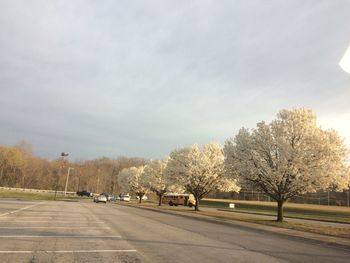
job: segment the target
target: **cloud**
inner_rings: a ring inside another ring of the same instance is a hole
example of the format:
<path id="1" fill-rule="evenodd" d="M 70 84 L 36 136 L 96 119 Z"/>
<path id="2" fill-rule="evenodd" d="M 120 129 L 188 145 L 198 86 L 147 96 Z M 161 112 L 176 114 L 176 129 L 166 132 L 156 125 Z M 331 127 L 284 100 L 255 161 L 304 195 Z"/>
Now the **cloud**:
<path id="1" fill-rule="evenodd" d="M 350 28 L 342 26 L 349 23 L 350 4 L 345 1 L 301 1 L 263 1 L 256 1 L 180 1 L 149 1 L 145 2 L 115 1 L 8 1 L 0 2 L 0 102 L 2 106 L 0 121 L 2 128 L 0 132 L 0 143 L 13 144 L 24 138 L 32 143 L 36 153 L 49 158 L 56 158 L 57 152 L 70 151 L 73 158 L 93 158 L 105 155 L 112 157 L 120 155 L 142 156 L 155 159 L 168 154 L 173 148 L 193 143 L 222 142 L 242 126 L 253 127 L 259 121 L 272 119 L 280 109 L 301 106 L 312 108 L 320 118 L 321 122 L 348 114 L 349 76 L 340 70 L 337 64 L 349 44 Z M 349 126 L 335 124 L 343 134 L 350 134 Z"/>

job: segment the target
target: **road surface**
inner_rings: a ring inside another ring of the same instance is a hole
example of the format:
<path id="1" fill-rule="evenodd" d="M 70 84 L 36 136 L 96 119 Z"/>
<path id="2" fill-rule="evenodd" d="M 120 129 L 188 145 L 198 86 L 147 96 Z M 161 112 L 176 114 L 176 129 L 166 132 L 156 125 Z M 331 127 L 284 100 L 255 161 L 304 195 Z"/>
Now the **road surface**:
<path id="1" fill-rule="evenodd" d="M 203 221 L 180 216 L 152 211 L 110 203 L 106 204 L 102 203 L 96 204 L 91 201 L 67 202 L 60 201 L 36 202 L 20 201 L 0 199 L 0 262 L 29 262 L 33 263 L 44 262 L 148 262 L 156 263 L 179 262 L 203 263 L 222 262 L 317 262 L 349 262 L 350 250 L 329 246 L 325 244 L 271 233 Z"/>

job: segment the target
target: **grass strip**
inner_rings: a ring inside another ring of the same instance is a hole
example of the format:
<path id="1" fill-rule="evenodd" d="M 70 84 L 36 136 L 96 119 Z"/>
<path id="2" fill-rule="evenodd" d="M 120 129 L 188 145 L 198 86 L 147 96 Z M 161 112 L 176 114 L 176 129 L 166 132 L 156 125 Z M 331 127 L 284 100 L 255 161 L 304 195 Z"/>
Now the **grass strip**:
<path id="1" fill-rule="evenodd" d="M 56 199 L 55 198 L 55 194 L 53 193 L 32 192 L 12 191 L 2 191 L 4 190 L 0 191 L 0 198 L 11 198 L 25 200 L 73 200 L 80 199 L 79 197 L 73 196 L 65 196 L 57 194 Z"/>
<path id="2" fill-rule="evenodd" d="M 284 210 L 284 216 L 292 218 L 306 219 L 323 221 L 341 223 L 346 223 L 350 224 L 350 209 L 346 207 L 333 207 L 316 205 L 294 204 L 286 203 Z M 200 201 L 201 206 L 211 207 L 215 208 L 226 209 L 233 211 L 245 213 L 251 213 L 265 215 L 269 215 L 276 216 L 276 203 L 249 201 L 251 202 L 246 201 L 226 200 L 222 201 L 218 200 L 211 200 L 205 199 Z M 228 209 L 228 203 L 235 203 L 235 209 Z"/>

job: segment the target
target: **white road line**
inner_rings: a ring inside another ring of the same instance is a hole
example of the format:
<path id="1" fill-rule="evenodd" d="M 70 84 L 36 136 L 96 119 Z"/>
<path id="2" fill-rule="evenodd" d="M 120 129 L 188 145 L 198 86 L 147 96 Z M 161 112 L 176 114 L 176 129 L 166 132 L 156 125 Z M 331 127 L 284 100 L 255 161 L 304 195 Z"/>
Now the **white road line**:
<path id="1" fill-rule="evenodd" d="M 118 235 L 114 236 L 108 236 L 104 235 L 100 236 L 90 235 L 89 236 L 85 235 L 73 235 L 75 236 L 69 235 L 0 235 L 0 239 L 5 238 L 85 238 L 98 239 L 102 239 L 102 238 L 106 239 L 110 238 L 111 239 L 117 238 L 119 239 L 122 237 Z"/>
<path id="2" fill-rule="evenodd" d="M 120 253 L 137 252 L 137 250 L 128 250 L 124 249 L 126 250 L 70 250 L 72 251 L 67 250 L 49 251 L 0 251 L 0 254 L 42 254 L 49 253 L 47 254 L 64 253 Z"/>
<path id="3" fill-rule="evenodd" d="M 49 223 L 53 222 L 57 224 L 66 224 L 64 223 L 71 224 L 81 224 L 86 223 L 84 224 L 89 224 L 89 222 L 87 221 L 83 222 L 83 221 L 63 221 L 59 221 L 52 219 L 54 220 L 35 220 L 37 221 L 31 220 L 25 220 L 19 221 L 15 220 L 7 221 L 0 221 L 0 225 L 2 223 L 10 224 L 9 223 L 17 224 L 18 223 L 22 224 L 33 223 Z M 92 223 L 97 224 L 105 224 L 105 222 L 97 222 L 95 221 Z"/>
<path id="4" fill-rule="evenodd" d="M 26 201 L 27 202 L 19 201 L 0 201 L 0 204 L 5 205 L 21 204 L 23 205 L 24 204 L 34 204 L 38 202 L 34 202 Z"/>
<path id="5" fill-rule="evenodd" d="M 11 217 L 11 221 L 19 220 L 17 221 L 31 220 L 35 219 L 36 220 L 48 220 L 73 222 L 77 221 L 84 221 L 91 220 L 95 222 L 103 222 L 101 221 L 95 221 L 94 219 L 76 218 L 63 218 L 59 219 L 55 217 L 51 216 L 45 217 L 33 217 L 22 216 L 18 217 Z M 8 220 L 9 218 L 2 217 L 1 219 L 0 217 L 0 222 Z"/>
<path id="6" fill-rule="evenodd" d="M 111 228 L 107 226 L 105 227 L 101 227 L 81 226 L 72 227 L 62 226 L 31 226 L 29 227 L 23 226 L 24 227 L 20 226 L 12 227 L 5 226 L 7 227 L 0 227 L 0 229 L 109 229 Z"/>
<path id="7" fill-rule="evenodd" d="M 12 219 L 20 219 L 22 220 L 27 218 L 42 219 L 51 219 L 54 217 L 50 216 L 44 216 L 46 217 L 40 216 L 36 216 L 30 217 L 23 215 L 23 216 L 11 218 Z M 1 218 L 0 220 L 8 220 L 5 218 Z"/>
<path id="8" fill-rule="evenodd" d="M 34 207 L 39 205 L 42 204 L 47 203 L 45 202 L 39 202 L 41 203 L 36 203 L 36 204 L 24 207 L 10 212 L 5 212 L 7 213 L 0 214 L 0 217 L 13 214 L 17 212 L 18 212 Z"/>

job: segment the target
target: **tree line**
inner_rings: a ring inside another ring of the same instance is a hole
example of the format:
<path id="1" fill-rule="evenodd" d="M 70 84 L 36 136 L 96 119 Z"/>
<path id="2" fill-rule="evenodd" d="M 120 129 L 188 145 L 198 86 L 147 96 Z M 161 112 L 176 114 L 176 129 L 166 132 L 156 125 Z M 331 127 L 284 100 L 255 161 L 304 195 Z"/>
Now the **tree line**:
<path id="1" fill-rule="evenodd" d="M 29 143 L 22 142 L 12 147 L 0 146 L 0 186 L 63 190 L 65 181 L 65 174 L 70 166 L 74 169 L 70 179 L 68 191 L 88 190 L 94 192 L 106 191 L 111 193 L 132 192 L 138 196 L 141 203 L 142 196 L 149 192 L 154 192 L 158 197 L 160 206 L 163 195 L 167 192 L 187 192 L 193 194 L 196 200 L 195 210 L 199 210 L 199 204 L 201 199 L 213 191 L 229 192 L 234 191 L 238 192 L 241 187 L 251 186 L 267 195 L 277 203 L 277 221 L 283 221 L 283 204 L 294 196 L 325 189 L 340 190 L 349 188 L 349 167 L 346 161 L 348 151 L 342 138 L 333 130 L 323 130 L 316 124 L 316 115 L 312 110 L 301 108 L 289 110 L 281 110 L 277 115 L 276 119 L 268 123 L 261 121 L 253 129 L 241 128 L 237 134 L 226 140 L 223 147 L 216 143 L 210 143 L 201 147 L 194 145 L 173 150 L 169 155 L 162 160 L 148 161 L 141 158 L 132 158 L 122 157 L 115 159 L 105 158 L 71 163 L 67 160 L 61 159 L 50 161 L 33 155 Z"/>
<path id="2" fill-rule="evenodd" d="M 195 210 L 199 210 L 199 201 L 209 193 L 215 191 L 238 191 L 243 186 L 251 186 L 263 192 L 277 203 L 277 221 L 283 221 L 283 204 L 294 196 L 326 189 L 339 190 L 349 189 L 350 171 L 347 162 L 347 155 L 348 151 L 342 138 L 333 130 L 324 130 L 317 126 L 315 113 L 310 110 L 302 108 L 288 110 L 282 110 L 277 114 L 277 118 L 269 123 L 259 122 L 254 129 L 241 128 L 237 134 L 226 141 L 224 147 L 214 143 L 207 144 L 200 148 L 196 145 L 173 150 L 164 160 L 150 162 L 144 166 L 134 167 L 122 170 L 118 176 L 119 184 L 124 191 L 132 191 L 138 195 L 141 203 L 143 195 L 150 191 L 155 192 L 159 198 L 159 206 L 164 192 L 173 191 L 185 191 L 194 195 L 196 202 Z"/>
<path id="3" fill-rule="evenodd" d="M 50 160 L 38 157 L 33 154 L 29 142 L 22 141 L 12 147 L 0 145 L 0 186 L 5 187 L 9 187 L 39 189 L 64 190 L 68 170 L 70 167 L 70 174 L 68 187 L 67 191 L 75 191 L 86 190 L 98 193 L 105 191 L 116 193 L 120 191 L 117 181 L 117 177 L 120 171 L 125 168 L 142 165 L 146 164 L 146 160 L 141 158 L 136 158 L 120 157 L 113 159 L 104 157 L 92 160 L 70 162 L 68 158 L 59 158 L 55 160 Z"/>

